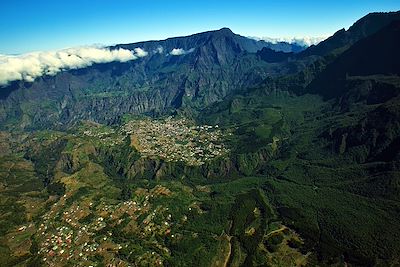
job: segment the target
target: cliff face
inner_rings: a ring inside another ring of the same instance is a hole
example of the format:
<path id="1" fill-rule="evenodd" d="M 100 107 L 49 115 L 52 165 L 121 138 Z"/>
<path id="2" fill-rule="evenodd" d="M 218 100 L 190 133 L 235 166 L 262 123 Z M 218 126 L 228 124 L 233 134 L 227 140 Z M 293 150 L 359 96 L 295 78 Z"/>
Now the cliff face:
<path id="1" fill-rule="evenodd" d="M 120 45 L 111 48 L 135 49 L 139 47 L 148 52 L 147 56 L 131 62 L 99 64 L 83 69 L 62 72 L 53 77 L 43 77 L 36 79 L 34 83 L 15 82 L 6 88 L 1 88 L 0 101 L 0 126 L 20 119 L 22 128 L 35 128 L 74 123 L 81 119 L 88 119 L 101 122 L 112 123 L 125 113 L 139 114 L 144 113 L 160 112 L 184 106 L 193 107 L 203 107 L 222 99 L 231 92 L 256 85 L 268 76 L 272 76 L 296 70 L 296 64 L 285 62 L 278 64 L 270 64 L 258 59 L 254 52 L 264 47 L 291 51 L 291 44 L 274 44 L 249 39 L 235 34 L 225 28 L 218 31 L 207 32 L 186 37 L 174 38 L 161 41 L 152 41 L 132 44 Z M 173 49 L 179 49 L 179 53 L 172 53 Z"/>
<path id="2" fill-rule="evenodd" d="M 102 149 L 97 152 L 96 157 L 101 160 L 101 164 L 111 173 L 129 180 L 146 179 L 159 179 L 163 180 L 167 179 L 185 179 L 193 182 L 197 181 L 202 182 L 214 182 L 234 179 L 238 177 L 256 175 L 263 171 L 267 163 L 277 154 L 269 147 L 261 148 L 255 152 L 236 155 L 231 155 L 227 157 L 210 161 L 200 166 L 189 166 L 181 162 L 169 162 L 159 159 L 144 157 L 140 157 L 138 153 L 128 145 L 111 149 Z"/>

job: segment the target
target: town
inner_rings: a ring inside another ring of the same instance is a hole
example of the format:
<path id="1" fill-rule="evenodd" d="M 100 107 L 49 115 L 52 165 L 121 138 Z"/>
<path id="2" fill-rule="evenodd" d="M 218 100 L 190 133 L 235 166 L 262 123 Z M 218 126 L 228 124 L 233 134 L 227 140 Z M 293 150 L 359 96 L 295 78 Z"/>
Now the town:
<path id="1" fill-rule="evenodd" d="M 228 147 L 223 143 L 224 137 L 229 134 L 222 131 L 218 125 L 213 126 L 207 125 L 196 125 L 187 119 L 183 118 L 175 118 L 171 116 L 165 119 L 151 120 L 152 119 L 132 120 L 123 126 L 123 131 L 130 136 L 132 146 L 144 156 L 161 158 L 167 161 L 180 161 L 184 162 L 188 165 L 195 166 L 199 166 L 215 158 L 227 155 L 229 151 Z"/>

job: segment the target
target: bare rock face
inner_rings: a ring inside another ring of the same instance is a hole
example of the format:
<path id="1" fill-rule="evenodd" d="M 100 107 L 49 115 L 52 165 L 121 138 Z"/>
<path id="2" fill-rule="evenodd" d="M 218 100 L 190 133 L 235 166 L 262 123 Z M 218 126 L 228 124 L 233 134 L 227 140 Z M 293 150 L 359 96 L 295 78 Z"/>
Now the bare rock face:
<path id="1" fill-rule="evenodd" d="M 203 107 L 222 99 L 231 92 L 256 85 L 268 76 L 281 74 L 281 69 L 257 58 L 255 52 L 265 47 L 290 51 L 293 46 L 283 43 L 275 44 L 254 40 L 234 34 L 227 27 L 217 31 L 206 32 L 185 37 L 173 38 L 162 41 L 154 41 L 114 46 L 110 49 L 121 48 L 133 50 L 139 47 L 148 52 L 147 56 L 134 61 L 123 63 L 114 63 L 99 64 L 83 69 L 62 72 L 53 77 L 44 76 L 36 79 L 34 83 L 14 82 L 5 88 L 1 88 L 0 97 L 0 126 L 14 119 L 24 120 L 23 128 L 40 128 L 52 125 L 64 125 L 86 119 L 100 122 L 113 123 L 123 114 L 161 113 L 171 109 L 183 107 Z M 182 53 L 178 55 L 171 54 L 172 49 L 181 49 Z"/>

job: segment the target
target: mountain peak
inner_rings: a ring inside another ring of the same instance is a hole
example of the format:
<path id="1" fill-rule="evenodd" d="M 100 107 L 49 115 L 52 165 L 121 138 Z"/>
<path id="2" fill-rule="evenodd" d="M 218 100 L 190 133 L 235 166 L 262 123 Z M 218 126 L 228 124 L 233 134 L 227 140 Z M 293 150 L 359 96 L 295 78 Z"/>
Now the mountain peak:
<path id="1" fill-rule="evenodd" d="M 236 35 L 236 34 L 232 32 L 230 28 L 224 27 L 218 30 L 212 31 L 213 34 L 223 36 L 231 36 Z"/>
<path id="2" fill-rule="evenodd" d="M 216 31 L 218 31 L 219 32 L 230 33 L 234 34 L 233 33 L 230 28 L 226 27 L 224 27 L 222 28 Z"/>

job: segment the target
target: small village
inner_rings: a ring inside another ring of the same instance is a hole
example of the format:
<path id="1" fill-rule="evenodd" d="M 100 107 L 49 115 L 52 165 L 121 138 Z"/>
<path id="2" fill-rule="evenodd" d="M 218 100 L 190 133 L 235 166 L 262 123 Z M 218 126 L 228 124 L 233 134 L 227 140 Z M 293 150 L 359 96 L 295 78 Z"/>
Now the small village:
<path id="1" fill-rule="evenodd" d="M 147 119 L 130 121 L 122 128 L 131 138 L 131 144 L 144 156 L 161 158 L 167 161 L 181 161 L 192 166 L 199 166 L 215 158 L 224 156 L 228 154 L 229 150 L 223 142 L 224 138 L 229 133 L 224 133 L 217 125 L 213 126 L 207 125 L 195 125 L 190 121 L 184 118 L 177 118 L 169 117 L 162 120 L 155 120 Z"/>
<path id="2" fill-rule="evenodd" d="M 145 244 L 147 248 L 142 255 L 134 255 L 135 263 L 154 266 L 162 266 L 164 257 L 170 257 L 170 251 L 163 242 L 156 240 L 179 239 L 179 226 L 187 221 L 187 215 L 177 219 L 170 212 L 168 207 L 151 204 L 157 197 L 167 197 L 173 194 L 168 188 L 158 185 L 151 189 L 140 188 L 135 191 L 135 197 L 131 200 L 111 204 L 100 201 L 94 201 L 90 199 L 74 203 L 68 207 L 67 202 L 70 196 L 65 195 L 60 198 L 43 217 L 37 232 L 37 237 L 39 248 L 39 253 L 45 266 L 58 266 L 85 262 L 84 266 L 95 266 L 100 259 L 106 266 L 132 266 L 132 262 L 125 259 L 131 259 L 131 253 L 138 253 L 138 249 L 130 249 L 132 245 L 138 246 L 137 242 Z M 22 227 L 18 231 L 25 231 L 27 227 Z M 125 257 L 120 257 L 121 253 Z"/>

